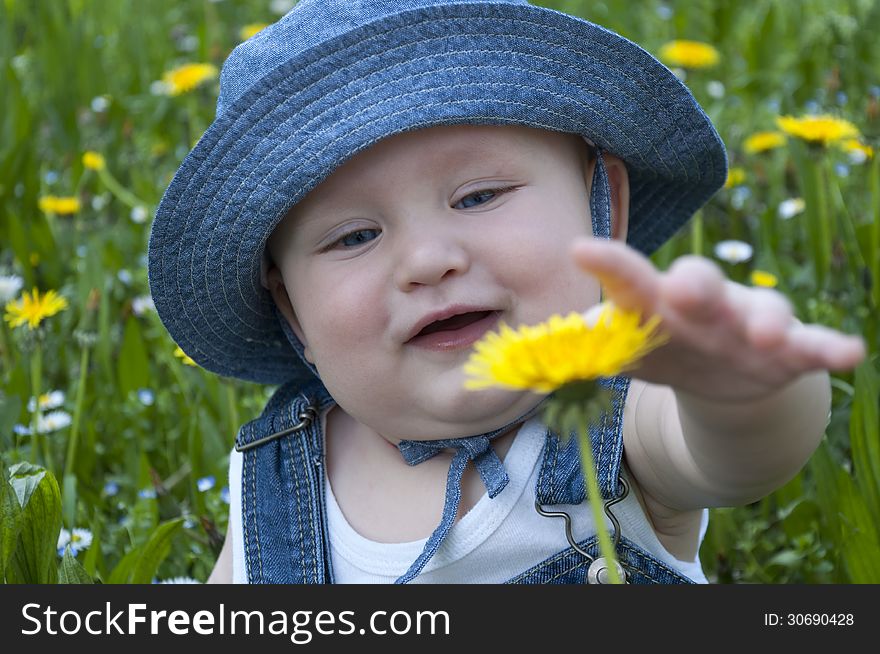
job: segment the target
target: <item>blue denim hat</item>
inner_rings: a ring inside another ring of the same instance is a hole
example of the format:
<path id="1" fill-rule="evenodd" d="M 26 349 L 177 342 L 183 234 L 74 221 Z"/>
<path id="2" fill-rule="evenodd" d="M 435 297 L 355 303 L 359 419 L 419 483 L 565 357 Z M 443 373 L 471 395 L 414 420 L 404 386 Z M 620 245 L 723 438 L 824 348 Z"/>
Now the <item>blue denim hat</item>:
<path id="1" fill-rule="evenodd" d="M 152 226 L 149 247 L 149 281 L 156 308 L 171 337 L 202 367 L 225 376 L 272 384 L 313 380 L 313 373 L 296 352 L 295 340 L 279 319 L 270 293 L 261 285 L 261 265 L 267 239 L 289 209 L 347 159 L 389 135 L 430 126 L 461 124 L 517 125 L 580 134 L 627 163 L 631 192 L 628 243 L 646 254 L 655 250 L 725 183 L 727 154 L 718 134 L 687 88 L 663 65 L 637 45 L 604 28 L 566 14 L 529 5 L 525 0 L 301 0 L 285 17 L 234 49 L 223 66 L 216 118 L 183 163 L 163 196 Z"/>

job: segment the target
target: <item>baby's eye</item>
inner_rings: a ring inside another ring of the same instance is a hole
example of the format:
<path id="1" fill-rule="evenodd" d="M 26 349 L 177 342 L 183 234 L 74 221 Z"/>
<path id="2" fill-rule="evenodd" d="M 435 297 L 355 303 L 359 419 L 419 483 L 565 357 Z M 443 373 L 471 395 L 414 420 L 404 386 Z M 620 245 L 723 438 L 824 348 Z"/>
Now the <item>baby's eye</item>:
<path id="1" fill-rule="evenodd" d="M 321 248 L 321 252 L 328 252 L 331 250 L 340 250 L 355 248 L 369 242 L 378 237 L 381 232 L 377 229 L 355 229 L 341 236 L 335 240 Z"/>
<path id="2" fill-rule="evenodd" d="M 348 233 L 341 237 L 332 244 L 331 247 L 343 247 L 352 248 L 366 243 L 378 237 L 380 232 L 376 229 L 360 229 Z"/>
<path id="3" fill-rule="evenodd" d="M 470 194 L 461 199 L 453 208 L 460 209 L 465 209 L 484 204 L 490 201 L 496 197 L 506 192 L 511 189 L 485 189 Z"/>

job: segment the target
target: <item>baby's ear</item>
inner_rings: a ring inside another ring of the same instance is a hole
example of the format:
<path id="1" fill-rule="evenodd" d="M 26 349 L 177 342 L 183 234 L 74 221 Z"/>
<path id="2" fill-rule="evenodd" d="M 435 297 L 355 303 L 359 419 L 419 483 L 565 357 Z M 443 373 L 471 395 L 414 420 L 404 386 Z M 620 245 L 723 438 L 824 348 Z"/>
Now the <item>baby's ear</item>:
<path id="1" fill-rule="evenodd" d="M 612 228 L 612 239 L 626 241 L 628 230 L 630 191 L 628 173 L 625 163 L 615 155 L 605 152 L 603 156 L 606 167 L 610 189 Z"/>
<path id="2" fill-rule="evenodd" d="M 295 313 L 280 270 L 270 261 L 261 277 L 261 283 L 270 293 L 276 305 L 303 346 L 305 359 L 310 363 L 314 364 L 303 331 Z"/>

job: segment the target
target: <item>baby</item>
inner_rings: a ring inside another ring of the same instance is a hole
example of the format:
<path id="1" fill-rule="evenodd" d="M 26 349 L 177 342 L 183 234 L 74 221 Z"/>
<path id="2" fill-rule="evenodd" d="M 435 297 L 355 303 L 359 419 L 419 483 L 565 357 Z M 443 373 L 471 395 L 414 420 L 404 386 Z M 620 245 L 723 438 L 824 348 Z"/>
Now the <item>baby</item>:
<path id="1" fill-rule="evenodd" d="M 589 572 L 598 550 L 574 439 L 560 438 L 540 422 L 541 394 L 506 390 L 465 391 L 462 368 L 477 340 L 502 322 L 516 327 L 575 310 L 592 316 L 601 297 L 647 316 L 658 314 L 669 339 L 628 375 L 602 380 L 612 391 L 612 407 L 590 431 L 600 485 L 624 578 L 632 583 L 706 582 L 697 555 L 710 507 L 744 504 L 765 496 L 800 471 L 823 435 L 831 405 L 827 370 L 849 370 L 865 356 L 862 340 L 796 320 L 782 295 L 729 282 L 714 264 L 700 257 L 682 257 L 662 273 L 646 258 L 725 182 L 726 153 L 713 127 L 684 86 L 651 56 L 621 37 L 579 19 L 512 0 L 499 2 L 303 0 L 284 18 L 235 50 L 224 67 L 217 119 L 178 171 L 159 208 L 150 241 L 150 281 L 157 310 L 174 338 L 197 363 L 220 374 L 280 385 L 261 416 L 241 428 L 230 461 L 231 510 L 226 542 L 209 581 L 268 583 L 456 582 L 569 583 L 603 580 Z"/>

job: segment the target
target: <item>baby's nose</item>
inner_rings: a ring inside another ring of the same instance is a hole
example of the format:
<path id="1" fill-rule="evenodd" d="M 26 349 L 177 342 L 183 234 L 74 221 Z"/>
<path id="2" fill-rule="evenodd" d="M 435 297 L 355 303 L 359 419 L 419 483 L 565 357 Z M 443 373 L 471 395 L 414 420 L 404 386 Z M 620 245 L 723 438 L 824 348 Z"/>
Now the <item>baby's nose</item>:
<path id="1" fill-rule="evenodd" d="M 423 238 L 415 237 L 402 247 L 403 251 L 399 257 L 395 271 L 395 282 L 401 290 L 407 292 L 421 286 L 438 284 L 448 278 L 468 272 L 470 264 L 470 258 L 465 248 L 453 239 L 433 236 L 424 236 Z"/>

